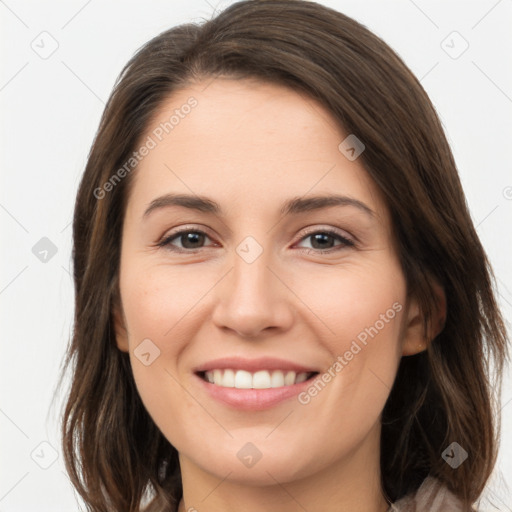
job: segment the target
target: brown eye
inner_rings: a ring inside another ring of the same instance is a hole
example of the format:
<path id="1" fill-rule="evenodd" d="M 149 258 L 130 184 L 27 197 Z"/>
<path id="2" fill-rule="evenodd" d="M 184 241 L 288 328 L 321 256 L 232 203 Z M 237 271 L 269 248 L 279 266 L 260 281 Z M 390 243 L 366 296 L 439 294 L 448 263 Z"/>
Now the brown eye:
<path id="1" fill-rule="evenodd" d="M 312 248 L 306 248 L 300 249 L 306 253 L 314 253 L 331 252 L 355 245 L 353 241 L 333 230 L 325 229 L 309 233 L 302 238 L 301 242 L 308 239 L 311 239 Z M 199 230 L 183 229 L 183 230 L 172 233 L 160 241 L 157 245 L 159 247 L 164 247 L 170 250 L 178 252 L 188 252 L 192 253 L 204 247 L 205 238 L 210 238 L 207 234 Z M 172 242 L 177 240 L 181 246 L 179 246 Z M 336 240 L 341 243 L 335 245 Z"/>
<path id="2" fill-rule="evenodd" d="M 160 247 L 164 247 L 181 252 L 192 252 L 203 247 L 200 245 L 203 244 L 205 238 L 210 238 L 204 232 L 197 230 L 192 230 L 186 229 L 174 233 L 164 238 L 162 241 L 157 244 Z M 181 245 L 181 247 L 176 247 L 172 242 L 177 239 Z"/>
<path id="3" fill-rule="evenodd" d="M 355 245 L 353 241 L 333 230 L 329 230 L 325 229 L 310 233 L 303 237 L 300 241 L 311 239 L 312 249 L 306 248 L 302 251 L 308 253 L 323 252 L 330 252 L 343 249 L 348 246 L 351 247 Z M 336 240 L 340 242 L 337 246 L 333 245 Z"/>

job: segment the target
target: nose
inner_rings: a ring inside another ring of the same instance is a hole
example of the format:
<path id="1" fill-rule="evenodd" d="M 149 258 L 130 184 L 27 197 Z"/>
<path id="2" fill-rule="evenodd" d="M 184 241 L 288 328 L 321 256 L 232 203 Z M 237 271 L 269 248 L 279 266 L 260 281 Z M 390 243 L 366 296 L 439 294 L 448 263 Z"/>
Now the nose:
<path id="1" fill-rule="evenodd" d="M 235 252 L 232 259 L 233 265 L 231 269 L 217 287 L 213 317 L 214 324 L 221 329 L 234 331 L 238 336 L 245 338 L 253 338 L 262 337 L 264 332 L 274 336 L 277 331 L 285 331 L 291 327 L 294 317 L 293 302 L 290 298 L 295 296 L 286 285 L 286 279 L 271 261 L 271 255 L 269 250 L 264 250 L 256 260 L 249 263 Z"/>

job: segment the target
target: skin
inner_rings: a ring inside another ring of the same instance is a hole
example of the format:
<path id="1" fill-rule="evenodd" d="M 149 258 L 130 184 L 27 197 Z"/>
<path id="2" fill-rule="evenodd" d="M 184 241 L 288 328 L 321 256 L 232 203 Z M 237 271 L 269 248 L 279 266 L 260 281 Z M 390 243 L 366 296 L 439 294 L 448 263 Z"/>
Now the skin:
<path id="1" fill-rule="evenodd" d="M 388 506 L 380 486 L 380 417 L 402 356 L 414 354 L 427 348 L 420 331 L 421 319 L 415 299 L 407 296 L 406 282 L 397 258 L 389 213 L 377 187 L 366 172 L 360 158 L 350 162 L 337 147 L 346 136 L 326 109 L 311 99 L 283 87 L 255 81 L 218 78 L 207 86 L 207 82 L 195 83 L 174 94 L 159 109 L 144 138 L 193 95 L 199 104 L 139 163 L 125 213 L 120 274 L 121 310 L 114 310 L 118 349 L 129 352 L 136 384 L 146 409 L 167 439 L 179 451 L 184 493 L 179 510 L 286 512 L 301 510 L 386 512 Z M 299 403 L 296 396 L 264 411 L 243 412 L 209 398 L 191 371 L 200 362 L 235 354 L 249 358 L 265 355 L 288 359 L 327 370 L 366 327 L 373 325 L 397 302 L 403 307 L 306 406 Z M 282 217 L 279 211 L 286 199 L 336 192 L 360 200 L 374 212 L 372 216 L 353 206 L 332 207 Z M 207 196 L 222 205 L 223 217 L 176 206 L 156 209 L 144 220 L 143 213 L 154 199 L 168 192 Z M 177 236 L 170 245 L 189 253 L 175 252 L 155 244 L 181 227 L 204 231 L 207 236 L 187 246 L 187 238 Z M 147 337 L 160 349 L 160 355 L 147 367 L 134 354 L 135 348 Z M 247 236 L 252 236 L 264 252 L 249 265 L 235 250 Z M 236 456 L 247 442 L 254 443 L 263 457 L 249 469 Z M 311 235 L 330 227 L 357 244 L 345 247 L 334 235 L 318 246 Z"/>

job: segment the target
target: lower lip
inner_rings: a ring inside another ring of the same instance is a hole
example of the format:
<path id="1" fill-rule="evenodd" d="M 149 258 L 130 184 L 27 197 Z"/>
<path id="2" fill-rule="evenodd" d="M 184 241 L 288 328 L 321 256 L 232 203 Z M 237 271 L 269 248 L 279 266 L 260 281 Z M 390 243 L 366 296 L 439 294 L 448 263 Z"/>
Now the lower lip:
<path id="1" fill-rule="evenodd" d="M 287 386 L 283 386 L 278 388 L 258 389 L 242 389 L 219 386 L 206 381 L 196 374 L 194 374 L 209 395 L 213 398 L 236 409 L 252 411 L 263 410 L 273 407 L 288 399 L 292 398 L 306 389 L 312 382 L 317 375 L 303 382 Z"/>

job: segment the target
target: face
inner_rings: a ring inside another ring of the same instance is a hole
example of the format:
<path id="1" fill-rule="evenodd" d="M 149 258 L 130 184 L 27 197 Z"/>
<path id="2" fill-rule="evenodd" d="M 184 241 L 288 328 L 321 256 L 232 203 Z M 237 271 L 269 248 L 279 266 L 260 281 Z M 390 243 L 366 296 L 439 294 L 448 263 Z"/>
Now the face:
<path id="1" fill-rule="evenodd" d="M 156 142 L 137 167 L 124 218 L 120 280 L 122 310 L 115 313 L 118 349 L 129 352 L 138 391 L 149 414 L 172 445 L 179 451 L 182 467 L 223 478 L 229 473 L 232 481 L 266 484 L 292 481 L 340 466 L 362 454 L 378 460 L 380 415 L 390 391 L 401 356 L 419 351 L 416 306 L 406 301 L 406 284 L 394 247 L 390 217 L 382 197 L 358 159 L 338 148 L 347 136 L 321 104 L 283 87 L 258 82 L 223 79 L 188 86 L 168 99 L 155 116 L 143 140 Z M 172 131 L 164 124 L 175 114 Z M 185 201 L 172 200 L 177 195 L 192 196 Z M 320 199 L 331 196 L 340 196 L 329 203 Z"/>

